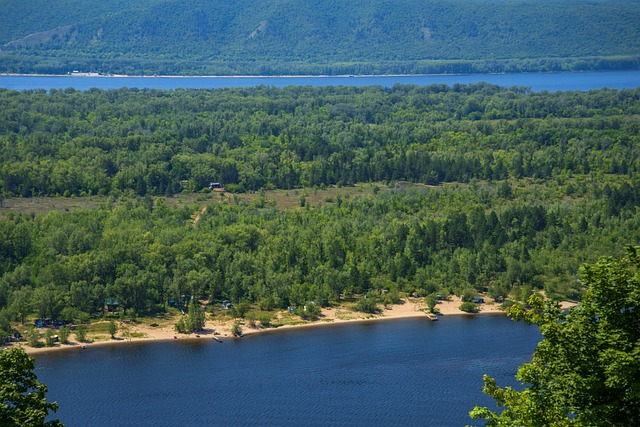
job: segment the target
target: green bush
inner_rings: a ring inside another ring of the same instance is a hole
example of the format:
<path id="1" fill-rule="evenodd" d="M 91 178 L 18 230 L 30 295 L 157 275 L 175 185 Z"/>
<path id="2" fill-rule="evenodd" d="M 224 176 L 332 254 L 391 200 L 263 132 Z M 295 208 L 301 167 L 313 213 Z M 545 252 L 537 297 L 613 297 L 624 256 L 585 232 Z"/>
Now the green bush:
<path id="1" fill-rule="evenodd" d="M 76 339 L 80 342 L 85 342 L 86 340 L 86 336 L 87 330 L 86 326 L 82 325 L 78 326 L 75 333 L 76 335 Z"/>
<path id="2" fill-rule="evenodd" d="M 362 312 L 367 313 L 375 314 L 378 310 L 377 303 L 376 299 L 370 295 L 369 296 L 365 296 L 358 300 L 355 306 L 355 310 Z"/>
<path id="3" fill-rule="evenodd" d="M 237 323 L 235 323 L 232 327 L 231 332 L 233 336 L 242 336 L 243 332 L 241 326 Z"/>
<path id="4" fill-rule="evenodd" d="M 30 346 L 36 348 L 40 347 L 42 346 L 42 342 L 40 340 L 40 334 L 38 330 L 32 325 L 28 329 L 26 334 L 27 340 Z"/>
<path id="5" fill-rule="evenodd" d="M 463 302 L 459 307 L 460 310 L 469 313 L 476 313 L 479 311 L 477 305 L 471 302 Z"/>
<path id="6" fill-rule="evenodd" d="M 68 344 L 69 334 L 70 332 L 68 327 L 66 326 L 62 327 L 61 327 L 58 332 L 60 342 L 64 344 Z"/>
<path id="7" fill-rule="evenodd" d="M 319 317 L 320 313 L 320 309 L 315 303 L 309 302 L 303 308 L 299 313 L 300 317 L 305 320 L 315 320 Z"/>

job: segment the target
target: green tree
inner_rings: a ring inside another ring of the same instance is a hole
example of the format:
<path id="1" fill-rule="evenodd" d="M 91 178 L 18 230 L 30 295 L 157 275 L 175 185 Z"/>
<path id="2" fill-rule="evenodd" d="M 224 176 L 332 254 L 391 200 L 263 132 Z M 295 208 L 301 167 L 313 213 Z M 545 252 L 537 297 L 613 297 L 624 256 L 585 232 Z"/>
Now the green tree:
<path id="1" fill-rule="evenodd" d="M 22 325 L 24 325 L 26 316 L 28 315 L 31 310 L 30 303 L 32 293 L 30 288 L 24 287 L 13 291 L 10 301 L 10 304 L 8 308 L 13 317 L 19 320 Z"/>
<path id="2" fill-rule="evenodd" d="M 175 326 L 176 331 L 182 333 L 189 333 L 201 330 L 204 328 L 206 319 L 206 314 L 197 301 L 192 301 L 191 305 L 190 303 L 188 314 L 180 319 Z"/>
<path id="3" fill-rule="evenodd" d="M 42 346 L 42 344 L 40 340 L 40 335 L 39 331 L 34 327 L 36 326 L 30 325 L 26 333 L 27 341 L 31 347 L 37 348 Z"/>
<path id="4" fill-rule="evenodd" d="M 305 320 L 315 320 L 319 317 L 321 312 L 320 307 L 313 302 L 308 302 L 299 312 L 300 317 Z"/>
<path id="5" fill-rule="evenodd" d="M 427 295 L 426 300 L 428 308 L 431 313 L 435 313 L 437 311 L 436 307 L 437 303 L 437 295 L 435 294 L 431 294 Z"/>
<path id="6" fill-rule="evenodd" d="M 379 311 L 376 298 L 373 294 L 368 294 L 359 299 L 356 304 L 354 309 L 361 312 L 374 314 Z"/>
<path id="7" fill-rule="evenodd" d="M 58 333 L 60 342 L 64 344 L 68 344 L 68 341 L 70 332 L 69 327 L 65 326 L 64 326 L 59 329 Z"/>
<path id="8" fill-rule="evenodd" d="M 194 300 L 189 307 L 187 318 L 188 326 L 191 331 L 198 331 L 203 329 L 205 325 L 206 320 L 206 316 L 205 312 L 200 305 L 199 302 Z"/>
<path id="9" fill-rule="evenodd" d="M 54 331 L 51 329 L 47 329 L 45 332 L 45 345 L 48 347 L 50 347 L 54 345 Z"/>
<path id="10" fill-rule="evenodd" d="M 533 359 L 519 368 L 516 378 L 528 386 L 521 392 L 509 387 L 499 388 L 493 378 L 484 375 L 484 392 L 493 397 L 503 410 L 499 414 L 485 407 L 475 407 L 470 413 L 472 418 L 485 419 L 488 426 L 535 425 L 635 426 L 640 424 L 640 305 L 640 247 L 629 248 L 627 256 L 619 259 L 602 258 L 593 264 L 584 266 L 583 277 L 587 288 L 582 303 L 565 313 L 556 302 L 545 301 L 536 293 L 527 300 L 532 309 L 525 311 L 521 305 L 515 305 L 508 310 L 511 317 L 537 326 L 544 337 L 534 352 Z"/>
<path id="11" fill-rule="evenodd" d="M 76 329 L 76 339 L 80 342 L 85 342 L 87 338 L 86 336 L 87 332 L 87 328 L 83 325 L 79 325 Z"/>
<path id="12" fill-rule="evenodd" d="M 0 425 L 9 427 L 14 426 L 63 426 L 58 420 L 44 421 L 50 412 L 56 412 L 58 408 L 57 402 L 47 402 L 45 395 L 48 390 L 46 386 L 38 381 L 34 372 L 35 366 L 34 359 L 27 355 L 23 349 L 16 348 L 0 353 Z"/>
<path id="13" fill-rule="evenodd" d="M 112 320 L 110 320 L 108 324 L 108 331 L 112 339 L 114 339 L 116 334 L 118 330 L 118 327 L 116 323 Z"/>

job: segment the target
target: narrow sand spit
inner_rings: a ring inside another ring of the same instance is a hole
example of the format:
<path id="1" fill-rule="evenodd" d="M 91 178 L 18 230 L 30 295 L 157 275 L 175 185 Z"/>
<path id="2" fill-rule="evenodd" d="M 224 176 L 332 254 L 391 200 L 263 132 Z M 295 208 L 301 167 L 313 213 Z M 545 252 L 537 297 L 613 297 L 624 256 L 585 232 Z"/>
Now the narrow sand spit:
<path id="1" fill-rule="evenodd" d="M 21 346 L 30 354 L 38 354 L 48 352 L 73 349 L 80 350 L 105 345 L 123 345 L 133 342 L 144 342 L 178 340 L 211 340 L 222 341 L 232 338 L 231 328 L 237 320 L 218 320 L 214 318 L 206 322 L 205 329 L 197 334 L 178 334 L 174 329 L 175 319 L 159 321 L 158 327 L 140 323 L 118 323 L 118 332 L 115 339 L 110 339 L 109 335 L 88 335 L 95 340 L 89 343 L 81 343 L 74 341 L 75 334 L 71 334 L 70 344 L 57 344 L 51 347 L 32 348 L 24 343 L 13 343 L 12 346 Z M 420 317 L 426 317 L 426 303 L 424 298 L 408 298 L 403 303 L 387 306 L 379 314 L 373 315 L 353 311 L 342 308 L 323 308 L 319 319 L 311 322 L 298 321 L 296 316 L 290 316 L 297 321 L 274 328 L 251 327 L 250 323 L 246 320 L 241 326 L 244 336 L 269 331 L 283 330 L 292 328 L 311 327 L 350 322 L 363 322 Z M 453 297 L 447 301 L 439 301 L 437 307 L 443 319 L 450 315 L 470 315 L 459 310 L 461 302 L 458 297 Z M 498 313 L 502 312 L 498 304 L 489 302 L 480 306 L 480 313 Z M 276 317 L 275 321 L 289 315 L 285 312 L 279 312 Z"/>

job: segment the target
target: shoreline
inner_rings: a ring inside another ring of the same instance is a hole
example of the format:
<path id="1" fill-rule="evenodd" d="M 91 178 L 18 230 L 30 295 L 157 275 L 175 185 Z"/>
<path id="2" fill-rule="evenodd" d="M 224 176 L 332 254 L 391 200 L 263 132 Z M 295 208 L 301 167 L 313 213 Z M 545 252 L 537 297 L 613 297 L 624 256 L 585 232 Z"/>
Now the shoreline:
<path id="1" fill-rule="evenodd" d="M 119 330 L 115 339 L 103 336 L 97 336 L 95 341 L 82 343 L 74 340 L 69 339 L 69 344 L 59 344 L 49 347 L 31 347 L 25 342 L 8 344 L 5 348 L 22 347 L 31 357 L 46 353 L 70 351 L 88 351 L 92 348 L 108 345 L 123 345 L 155 342 L 196 340 L 223 341 L 231 339 L 241 339 L 231 334 L 231 328 L 239 319 L 225 320 L 207 319 L 204 330 L 198 333 L 182 334 L 175 332 L 172 321 L 161 327 L 152 327 L 142 324 L 129 324 L 118 322 Z M 263 333 L 272 333 L 292 329 L 313 328 L 352 323 L 360 323 L 417 318 L 427 318 L 425 298 L 413 299 L 407 298 L 400 304 L 395 304 L 383 309 L 378 314 L 370 314 L 352 311 L 340 307 L 334 308 L 323 308 L 319 319 L 312 321 L 304 321 L 297 318 L 289 319 L 296 323 L 284 324 L 280 326 L 263 328 L 259 327 L 252 328 L 247 325 L 241 325 L 243 331 L 242 338 Z M 500 309 L 498 304 L 491 302 L 481 304 L 479 313 L 467 313 L 459 310 L 460 300 L 457 296 L 447 301 L 438 301 L 438 319 L 443 322 L 447 316 L 458 315 L 470 316 L 484 314 L 504 314 L 504 310 Z M 289 316 L 287 312 L 278 312 L 275 323 L 284 316 Z M 128 333 L 141 334 L 145 336 L 127 337 Z"/>
<path id="2" fill-rule="evenodd" d="M 173 317 L 168 324 L 161 327 L 152 327 L 141 324 L 133 325 L 119 322 L 119 331 L 115 339 L 98 335 L 98 341 L 81 343 L 71 340 L 69 344 L 59 344 L 49 347 L 29 347 L 26 342 L 8 344 L 4 349 L 16 347 L 21 347 L 31 356 L 53 352 L 76 351 L 88 351 L 94 347 L 113 345 L 122 345 L 174 341 L 189 341 L 198 340 L 223 342 L 230 339 L 236 339 L 264 333 L 275 333 L 292 329 L 307 329 L 352 323 L 361 323 L 418 318 L 427 318 L 427 307 L 425 298 L 414 299 L 406 298 L 399 304 L 395 304 L 383 309 L 378 314 L 370 314 L 346 310 L 340 307 L 334 308 L 323 308 L 319 319 L 312 321 L 293 319 L 296 323 L 283 324 L 279 326 L 263 328 L 259 327 L 253 328 L 242 324 L 243 332 L 242 337 L 235 337 L 231 332 L 231 328 L 239 319 L 227 319 L 223 321 L 215 319 L 206 321 L 205 328 L 198 333 L 181 334 L 174 331 Z M 458 310 L 461 303 L 459 296 L 455 296 L 445 301 L 438 301 L 438 321 L 446 321 L 447 316 L 505 315 L 505 310 L 501 309 L 499 304 L 489 301 L 479 305 L 479 311 L 475 313 L 469 313 Z M 575 306 L 576 303 L 567 301 L 561 304 L 563 309 Z M 126 337 L 127 332 L 146 335 L 139 337 Z M 284 316 L 288 316 L 288 313 L 280 311 L 277 315 L 276 321 Z"/>
<path id="3" fill-rule="evenodd" d="M 89 77 L 112 78 L 150 78 L 154 79 L 163 78 L 214 78 L 218 79 L 225 78 L 238 78 L 242 79 L 255 78 L 262 78 L 266 79 L 271 78 L 367 78 L 390 77 L 416 77 L 439 76 L 455 76 L 472 75 L 469 73 L 440 73 L 422 74 L 418 73 L 414 74 L 372 74 L 354 75 L 350 74 L 330 75 L 234 75 L 137 75 L 115 74 L 108 74 L 88 72 L 81 72 L 77 73 L 64 74 L 18 73 L 0 73 L 0 76 L 15 77 Z M 508 73 L 499 73 L 476 73 L 479 74 L 510 74 Z M 513 74 L 525 74 L 523 73 L 510 73 Z"/>
<path id="4" fill-rule="evenodd" d="M 0 76 L 13 77 L 88 77 L 111 78 L 146 78 L 153 79 L 172 78 L 170 79 L 183 78 L 242 79 L 265 79 L 276 78 L 280 79 L 287 78 L 320 78 L 324 79 L 331 78 L 369 78 L 392 77 L 448 77 L 480 75 L 519 75 L 540 74 L 579 73 L 600 72 L 617 72 L 636 71 L 636 69 L 614 70 L 586 70 L 564 71 L 549 71 L 505 72 L 451 73 L 409 73 L 405 74 L 401 73 L 381 74 L 341 74 L 337 75 L 325 74 L 320 75 L 312 74 L 304 75 L 288 74 L 280 75 L 141 75 L 109 74 L 90 72 L 82 72 L 63 74 L 29 73 L 0 73 Z"/>

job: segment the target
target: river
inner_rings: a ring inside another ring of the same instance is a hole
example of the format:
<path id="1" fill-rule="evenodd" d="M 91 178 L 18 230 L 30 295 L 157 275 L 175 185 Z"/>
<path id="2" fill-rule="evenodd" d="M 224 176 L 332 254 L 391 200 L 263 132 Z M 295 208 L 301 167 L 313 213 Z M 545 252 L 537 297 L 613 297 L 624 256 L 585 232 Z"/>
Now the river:
<path id="1" fill-rule="evenodd" d="M 0 75 L 0 87 L 14 90 L 57 89 L 74 88 L 78 90 L 87 90 L 91 88 L 112 89 L 127 87 L 143 89 L 147 88 L 162 89 L 195 88 L 248 87 L 260 85 L 280 87 L 295 85 L 328 86 L 363 86 L 380 85 L 388 88 L 396 84 L 412 84 L 419 85 L 440 84 L 453 85 L 457 83 L 464 84 L 483 82 L 504 86 L 525 86 L 534 91 L 588 90 L 604 88 L 620 89 L 640 87 L 640 69 L 630 71 L 599 72 L 492 74 L 399 76 L 310 77 L 306 76 L 294 77 L 112 77 L 90 76 L 24 76 Z"/>
<path id="2" fill-rule="evenodd" d="M 37 355 L 37 375 L 49 388 L 48 398 L 61 404 L 56 417 L 69 426 L 172 426 L 176 425 L 273 426 L 307 425 L 312 426 L 379 426 L 402 425 L 459 426 L 473 423 L 467 413 L 475 404 L 492 405 L 491 399 L 481 393 L 483 373 L 494 376 L 500 385 L 515 385 L 514 375 L 518 366 L 529 359 L 540 336 L 536 328 L 511 321 L 503 315 L 447 316 L 435 323 L 422 318 L 335 325 L 312 329 L 276 331 L 218 343 L 211 339 L 95 347 L 87 349 Z"/>

